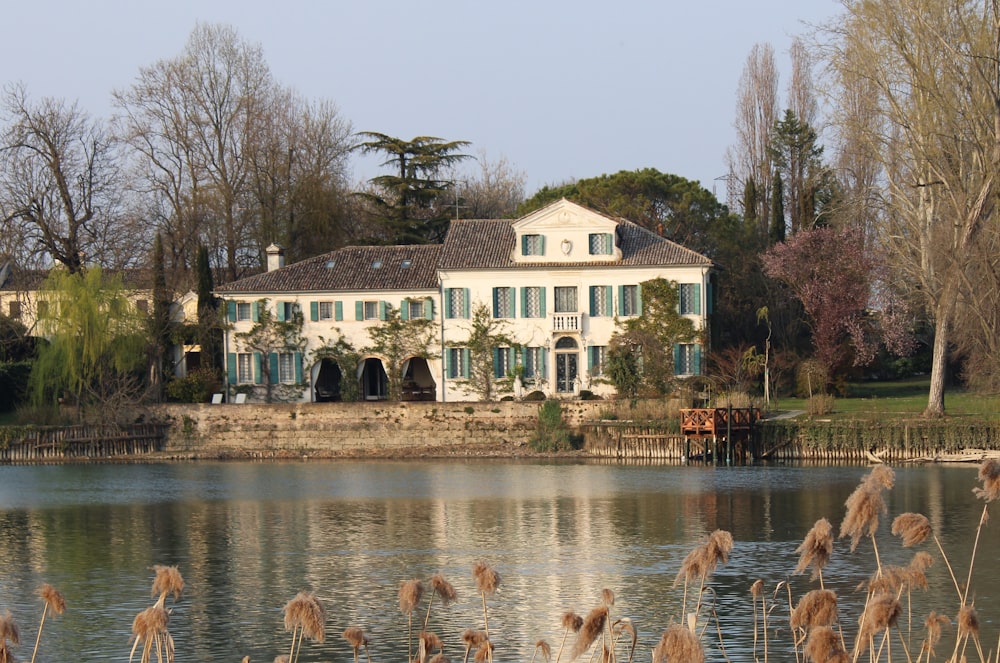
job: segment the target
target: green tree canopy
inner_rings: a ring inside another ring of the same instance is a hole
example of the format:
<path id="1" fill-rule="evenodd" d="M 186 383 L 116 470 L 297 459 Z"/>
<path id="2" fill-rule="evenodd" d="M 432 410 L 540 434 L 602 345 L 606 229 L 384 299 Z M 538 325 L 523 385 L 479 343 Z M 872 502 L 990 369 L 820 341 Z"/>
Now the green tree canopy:
<path id="1" fill-rule="evenodd" d="M 387 157 L 381 165 L 393 169 L 393 173 L 374 177 L 370 181 L 374 189 L 358 194 L 369 202 L 386 227 L 389 242 L 395 244 L 417 244 L 442 242 L 447 229 L 451 210 L 443 196 L 454 187 L 454 182 L 442 177 L 446 169 L 469 157 L 459 151 L 469 145 L 469 141 L 446 141 L 438 137 L 420 136 L 407 141 L 376 132 L 361 132 L 362 141 L 354 148 L 365 154 L 375 153 Z"/>
<path id="2" fill-rule="evenodd" d="M 36 404 L 55 403 L 67 396 L 74 400 L 82 416 L 95 410 L 97 415 L 112 416 L 120 411 L 120 405 L 140 399 L 142 386 L 141 372 L 146 360 L 147 337 L 144 315 L 130 302 L 119 275 L 107 275 L 99 268 L 89 268 L 74 274 L 62 268 L 52 270 L 39 293 L 39 333 L 49 341 L 39 345 L 37 359 L 32 371 L 30 386 Z"/>

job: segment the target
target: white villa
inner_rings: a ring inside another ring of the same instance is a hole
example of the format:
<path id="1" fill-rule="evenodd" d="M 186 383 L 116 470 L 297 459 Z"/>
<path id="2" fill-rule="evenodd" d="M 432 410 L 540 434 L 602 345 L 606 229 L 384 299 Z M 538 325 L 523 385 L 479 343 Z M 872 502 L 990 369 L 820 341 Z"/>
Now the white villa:
<path id="1" fill-rule="evenodd" d="M 360 350 L 371 344 L 368 330 L 386 319 L 387 305 L 399 310 L 402 319 L 426 318 L 434 322 L 434 359 L 412 358 L 404 364 L 405 384 L 403 398 L 444 401 L 479 400 L 468 384 L 469 351 L 461 345 L 469 336 L 472 311 L 481 303 L 505 323 L 505 333 L 516 341 L 514 347 L 494 351 L 494 375 L 501 380 L 518 365 L 523 376 L 516 390 L 539 390 L 551 397 L 573 397 L 585 389 L 601 395 L 614 394 L 614 388 L 602 379 L 607 347 L 620 319 L 642 314 L 642 282 L 662 277 L 679 285 L 680 311 L 704 332 L 712 305 L 711 260 L 628 221 L 611 218 L 564 199 L 516 220 L 453 220 L 443 245 L 348 247 L 286 266 L 279 247 L 268 247 L 268 271 L 218 287 L 229 321 L 225 352 L 229 386 L 252 392 L 251 398 L 261 398 L 265 373 L 272 383 L 283 383 L 303 401 L 338 400 L 342 381 L 358 379 L 361 397 L 371 401 L 386 398 L 387 380 L 381 357 L 365 353 L 357 366 L 343 366 L 315 356 L 315 350 L 339 338 Z M 301 312 L 304 350 L 263 357 L 240 345 L 235 334 L 250 330 L 264 303 L 278 321 Z M 675 371 L 679 376 L 701 374 L 703 349 L 696 343 L 674 347 Z"/>

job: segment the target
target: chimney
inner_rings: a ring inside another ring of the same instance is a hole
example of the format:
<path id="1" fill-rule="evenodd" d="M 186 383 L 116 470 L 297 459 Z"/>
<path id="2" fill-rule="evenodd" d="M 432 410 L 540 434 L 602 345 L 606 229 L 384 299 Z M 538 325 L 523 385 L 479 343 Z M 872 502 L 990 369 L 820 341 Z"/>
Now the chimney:
<path id="1" fill-rule="evenodd" d="M 283 248 L 274 243 L 273 243 L 266 248 L 267 262 L 267 271 L 270 272 L 281 268 L 285 266 L 284 252 Z"/>

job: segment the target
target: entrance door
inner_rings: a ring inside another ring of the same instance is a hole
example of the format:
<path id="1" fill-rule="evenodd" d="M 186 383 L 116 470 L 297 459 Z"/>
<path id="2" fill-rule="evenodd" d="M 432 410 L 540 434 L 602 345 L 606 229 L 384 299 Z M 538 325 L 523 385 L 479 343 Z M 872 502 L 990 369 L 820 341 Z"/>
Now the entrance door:
<path id="1" fill-rule="evenodd" d="M 573 393 L 578 373 L 578 354 L 575 350 L 579 347 L 573 337 L 563 337 L 558 340 L 555 346 L 556 372 L 556 392 L 561 393 Z M 574 350 L 571 352 L 564 351 L 570 349 Z"/>

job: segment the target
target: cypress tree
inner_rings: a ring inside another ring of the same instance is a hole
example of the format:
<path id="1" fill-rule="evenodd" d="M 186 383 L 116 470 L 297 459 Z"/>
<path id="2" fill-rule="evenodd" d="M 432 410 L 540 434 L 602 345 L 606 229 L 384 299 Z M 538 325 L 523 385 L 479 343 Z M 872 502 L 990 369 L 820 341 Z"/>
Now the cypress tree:
<path id="1" fill-rule="evenodd" d="M 779 172 L 775 170 L 773 177 L 771 207 L 769 230 L 769 238 L 771 244 L 776 244 L 784 241 L 786 236 L 786 226 L 785 222 L 783 182 Z"/>

